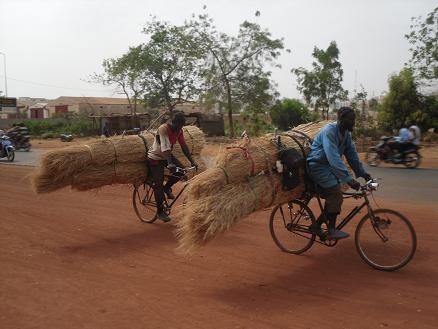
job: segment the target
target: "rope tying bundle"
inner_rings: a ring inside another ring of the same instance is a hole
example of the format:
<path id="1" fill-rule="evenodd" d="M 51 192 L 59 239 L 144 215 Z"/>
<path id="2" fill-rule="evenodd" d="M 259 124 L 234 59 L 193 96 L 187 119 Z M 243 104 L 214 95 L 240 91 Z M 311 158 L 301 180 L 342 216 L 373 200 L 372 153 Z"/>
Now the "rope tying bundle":
<path id="1" fill-rule="evenodd" d="M 255 173 L 255 164 L 254 160 L 246 147 L 238 146 L 228 146 L 227 149 L 231 149 L 235 148 L 243 150 L 242 151 L 243 157 L 246 159 L 251 161 L 251 169 L 250 176 L 253 176 Z"/>

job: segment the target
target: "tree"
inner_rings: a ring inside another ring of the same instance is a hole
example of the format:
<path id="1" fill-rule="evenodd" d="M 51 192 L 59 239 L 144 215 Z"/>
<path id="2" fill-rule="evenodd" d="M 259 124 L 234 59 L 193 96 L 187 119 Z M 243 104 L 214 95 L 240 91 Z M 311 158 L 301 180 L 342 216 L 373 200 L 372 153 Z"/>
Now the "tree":
<path id="1" fill-rule="evenodd" d="M 411 45 L 410 52 L 411 50 L 411 58 L 409 62 L 409 65 L 416 74 L 419 79 L 424 79 L 425 81 L 430 83 L 438 79 L 438 6 L 431 12 L 430 12 L 424 20 L 421 16 L 412 18 L 411 31 L 409 34 L 405 35 Z"/>
<path id="2" fill-rule="evenodd" d="M 143 31 L 146 34 L 150 36 L 150 40 L 147 44 L 143 44 L 141 53 L 144 78 L 147 82 L 147 88 L 143 99 L 146 104 L 153 107 L 166 106 L 169 112 L 172 113 L 176 105 L 189 101 L 197 100 L 203 91 L 202 85 L 201 74 L 205 52 L 193 36 L 187 26 L 172 26 L 167 23 L 155 20 L 147 24 Z"/>
<path id="3" fill-rule="evenodd" d="M 417 90 L 417 84 L 414 79 L 413 72 L 409 69 L 406 68 L 401 70 L 399 74 L 393 75 L 389 78 L 389 92 L 383 99 L 379 107 L 379 115 L 378 113 L 379 125 L 384 129 L 391 130 L 400 128 L 407 125 L 414 119 L 413 114 L 420 110 L 421 110 L 422 105 L 420 101 L 420 96 Z"/>
<path id="4" fill-rule="evenodd" d="M 316 111 L 321 110 L 321 115 L 323 119 L 328 119 L 328 113 L 330 106 L 334 104 L 336 100 L 346 100 L 348 93 L 341 85 L 343 78 L 343 71 L 341 63 L 338 60 L 340 52 L 335 41 L 332 41 L 329 46 L 325 51 L 315 47 L 312 56 L 317 60 L 312 63 L 312 70 L 308 70 L 302 67 L 293 69 L 290 71 L 297 76 L 298 87 L 298 91 L 303 94 L 305 100 L 308 105 L 313 107 Z"/>
<path id="5" fill-rule="evenodd" d="M 125 95 L 130 106 L 130 113 L 136 115 L 138 102 L 142 97 L 147 87 L 147 85 L 142 73 L 141 60 L 141 47 L 135 47 L 129 49 L 128 53 L 118 58 L 109 59 L 105 59 L 102 64 L 104 72 L 100 74 L 94 73 L 91 77 L 92 80 L 107 86 L 115 86 L 117 93 Z"/>
<path id="6" fill-rule="evenodd" d="M 104 74 L 95 74 L 93 79 L 107 85 L 115 85 L 118 91 L 126 95 L 129 102 L 133 99 L 135 105 L 137 99 L 141 99 L 144 104 L 151 107 L 166 107 L 171 114 L 176 105 L 188 101 L 197 100 L 202 90 L 202 84 L 200 73 L 205 54 L 188 32 L 187 26 L 176 26 L 154 19 L 147 23 L 143 31 L 149 38 L 148 42 L 135 47 L 130 48 L 128 52 L 119 58 L 105 60 L 103 64 Z"/>
<path id="7" fill-rule="evenodd" d="M 281 49 L 283 49 L 283 41 L 279 39 L 273 39 L 267 30 L 262 30 L 259 24 L 244 21 L 240 26 L 237 36 L 230 36 L 217 30 L 211 18 L 205 14 L 192 19 L 189 25 L 201 44 L 209 53 L 206 64 L 205 78 L 209 96 L 224 104 L 227 110 L 231 137 L 234 136 L 232 113 L 244 104 L 250 106 L 255 94 L 257 101 L 266 104 L 273 86 L 269 82 L 270 72 L 264 72 L 264 63 L 270 63 L 275 65 Z M 256 17 L 261 13 L 257 12 Z"/>
<path id="8" fill-rule="evenodd" d="M 271 107 L 270 111 L 270 115 L 273 123 L 281 130 L 287 130 L 302 123 L 308 122 L 314 119 L 311 113 L 304 103 L 298 100 L 294 99 L 285 98 L 280 101 L 278 101 Z"/>

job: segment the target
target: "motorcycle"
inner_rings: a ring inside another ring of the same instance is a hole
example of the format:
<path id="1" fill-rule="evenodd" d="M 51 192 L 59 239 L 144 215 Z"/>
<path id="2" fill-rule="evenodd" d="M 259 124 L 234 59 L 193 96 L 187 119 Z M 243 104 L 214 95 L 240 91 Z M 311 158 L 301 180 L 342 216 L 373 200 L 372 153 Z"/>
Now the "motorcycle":
<path id="1" fill-rule="evenodd" d="M 389 143 L 394 138 L 390 137 L 382 136 L 380 142 L 376 146 L 370 147 L 366 155 L 366 163 L 371 166 L 378 166 L 380 162 L 395 164 L 401 164 L 407 167 L 412 169 L 418 167 L 421 161 L 421 156 L 419 152 L 420 146 L 410 143 L 405 143 L 401 145 L 403 146 L 398 148 L 394 147 L 391 147 L 391 145 L 398 145 Z"/>
<path id="2" fill-rule="evenodd" d="M 8 130 L 7 135 L 11 140 L 15 148 L 15 150 L 23 150 L 27 152 L 30 151 L 31 147 L 29 132 L 29 130 L 25 127 L 15 127 L 9 131 Z"/>
<path id="3" fill-rule="evenodd" d="M 73 139 L 73 135 L 69 134 L 60 134 L 60 140 L 63 142 L 71 142 Z"/>
<path id="4" fill-rule="evenodd" d="M 4 135 L 0 137 L 0 158 L 7 158 L 8 161 L 13 162 L 15 158 L 15 149 L 9 137 L 5 135 Z"/>

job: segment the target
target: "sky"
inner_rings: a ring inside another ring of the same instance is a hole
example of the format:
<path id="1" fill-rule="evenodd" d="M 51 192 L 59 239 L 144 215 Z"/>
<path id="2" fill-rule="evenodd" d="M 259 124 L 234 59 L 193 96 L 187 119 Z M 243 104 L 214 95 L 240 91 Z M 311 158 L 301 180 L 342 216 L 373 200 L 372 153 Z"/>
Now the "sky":
<path id="1" fill-rule="evenodd" d="M 119 57 L 131 47 L 146 41 L 146 36 L 141 32 L 144 25 L 153 17 L 176 24 L 181 24 L 193 13 L 202 13 L 204 4 L 219 30 L 231 34 L 236 34 L 239 26 L 244 20 L 254 21 L 270 31 L 275 38 L 283 38 L 285 46 L 292 53 L 284 53 L 280 58 L 281 69 L 273 69 L 273 79 L 277 84 L 281 97 L 300 98 L 296 86 L 296 77 L 290 72 L 292 68 L 301 67 L 310 68 L 313 59 L 312 54 L 314 46 L 325 50 L 334 39 L 337 43 L 344 72 L 343 87 L 351 92 L 362 85 L 370 97 L 378 96 L 387 90 L 387 81 L 390 75 L 399 72 L 410 57 L 408 41 L 403 37 L 410 31 L 411 17 L 424 16 L 437 6 L 436 0 L 233 0 L 152 0 L 0 0 L 0 86 L 0 90 L 5 93 L 5 67 L 7 92 L 9 97 L 32 97 L 53 99 L 60 96 L 107 97 L 121 97 L 111 89 L 98 84 L 87 82 L 91 74 L 102 72 L 103 59 Z M 261 16 L 254 17 L 257 10 L 261 12 Z"/>

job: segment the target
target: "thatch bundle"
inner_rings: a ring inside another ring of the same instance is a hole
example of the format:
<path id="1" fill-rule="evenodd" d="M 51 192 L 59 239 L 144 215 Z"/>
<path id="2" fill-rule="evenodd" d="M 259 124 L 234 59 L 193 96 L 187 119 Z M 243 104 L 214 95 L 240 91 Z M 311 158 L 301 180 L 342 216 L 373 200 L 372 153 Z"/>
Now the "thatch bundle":
<path id="1" fill-rule="evenodd" d="M 301 195 L 304 190 L 303 182 L 291 191 L 283 191 L 281 183 L 281 178 L 270 171 L 278 158 L 278 150 L 272 142 L 273 135 L 266 136 L 246 141 L 239 145 L 224 148 L 216 160 L 216 165 L 191 180 L 187 193 L 186 202 L 182 209 L 183 218 L 178 224 L 177 234 L 179 238 L 180 248 L 183 252 L 189 252 L 223 232 L 231 228 L 234 224 L 254 211 L 288 201 Z M 294 130 L 300 131 L 313 138 L 328 121 L 297 126 Z M 293 139 L 285 135 L 280 139 L 284 145 L 302 151 Z M 304 171 L 300 168 L 300 176 L 303 177 Z"/>
<path id="2" fill-rule="evenodd" d="M 251 139 L 247 145 L 242 146 L 242 144 L 226 147 L 224 151 L 217 156 L 214 166 L 207 171 L 199 175 L 196 180 L 192 181 L 188 192 L 195 198 L 218 192 L 227 184 L 236 183 L 244 181 L 247 177 L 256 175 L 262 172 L 268 172 L 276 162 L 278 154 L 278 150 L 273 140 L 273 134 L 268 134 L 258 138 Z M 322 127 L 328 123 L 327 121 L 299 125 L 294 130 L 300 131 L 313 138 Z M 287 132 L 280 135 L 282 144 L 289 148 L 295 148 L 300 151 L 299 147 L 294 139 L 289 136 L 293 132 Z M 303 145 L 304 140 L 303 136 L 293 134 Z"/>
<path id="3" fill-rule="evenodd" d="M 47 193 L 70 185 L 76 190 L 86 190 L 112 184 L 136 184 L 146 177 L 146 161 L 148 147 L 152 145 L 154 137 L 152 133 L 147 132 L 141 136 L 135 135 L 109 138 L 95 141 L 85 145 L 72 146 L 49 152 L 42 158 L 40 167 L 33 178 L 34 189 L 38 193 Z M 205 169 L 205 162 L 200 158 L 200 154 L 205 143 L 204 135 L 200 129 L 194 126 L 185 126 L 184 131 L 185 139 L 194 159 L 199 165 L 200 170 Z M 189 165 L 178 144 L 172 153 L 185 165 Z"/>

